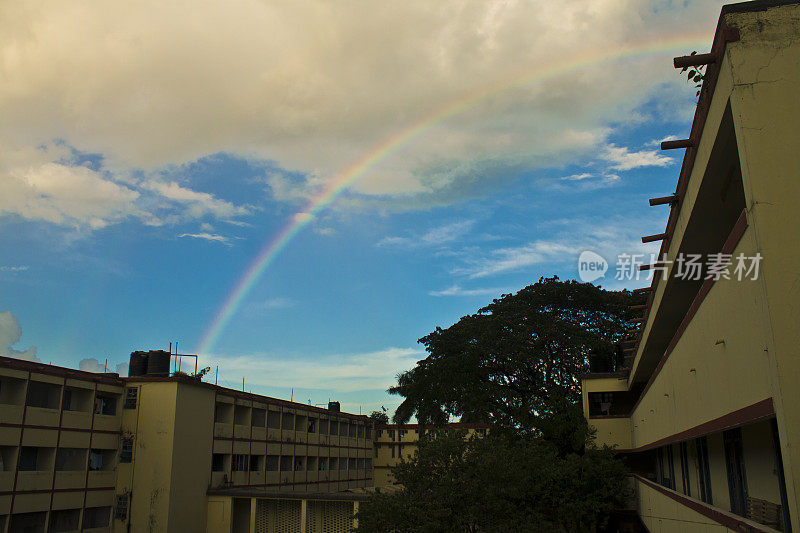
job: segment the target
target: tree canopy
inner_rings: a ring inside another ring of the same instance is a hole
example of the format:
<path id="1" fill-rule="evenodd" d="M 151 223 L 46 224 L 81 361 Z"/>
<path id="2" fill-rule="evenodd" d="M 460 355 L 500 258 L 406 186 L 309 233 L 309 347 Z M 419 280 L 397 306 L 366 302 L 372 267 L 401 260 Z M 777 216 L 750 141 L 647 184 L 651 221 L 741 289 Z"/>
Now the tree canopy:
<path id="1" fill-rule="evenodd" d="M 403 396 L 404 400 L 395 412 L 394 421 L 403 424 L 415 415 L 420 423 L 441 425 L 455 417 L 468 422 L 487 422 L 496 426 L 524 430 L 539 430 L 549 417 L 568 406 L 577 404 L 580 397 L 580 375 L 588 370 L 587 359 L 590 352 L 613 355 L 615 343 L 624 337 L 631 314 L 628 308 L 639 299 L 627 291 L 609 291 L 588 283 L 553 278 L 544 278 L 514 294 L 503 295 L 476 313 L 465 317 L 446 329 L 438 328 L 418 341 L 426 346 L 428 356 L 412 369 L 398 376 L 397 384 L 388 391 Z"/>
<path id="2" fill-rule="evenodd" d="M 509 433 L 490 433 L 484 438 L 465 439 L 463 432 L 447 431 L 425 442 L 414 457 L 393 468 L 393 475 L 403 488 L 393 493 L 376 493 L 371 500 L 359 506 L 359 533 L 381 533 L 392 531 L 396 533 L 483 532 L 569 532 L 590 531 L 605 524 L 611 512 L 622 507 L 629 492 L 625 469 L 609 449 L 597 449 L 591 444 L 580 453 L 562 454 L 556 445 L 542 438 L 521 438 Z"/>

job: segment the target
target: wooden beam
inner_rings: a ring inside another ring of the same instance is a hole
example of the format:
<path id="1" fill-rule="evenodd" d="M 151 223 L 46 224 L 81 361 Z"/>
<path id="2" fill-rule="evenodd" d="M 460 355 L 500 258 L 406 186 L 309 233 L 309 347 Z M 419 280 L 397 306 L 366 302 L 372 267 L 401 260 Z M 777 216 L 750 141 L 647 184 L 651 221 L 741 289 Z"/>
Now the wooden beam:
<path id="1" fill-rule="evenodd" d="M 669 196 L 653 198 L 649 199 L 649 205 L 651 206 L 662 205 L 666 204 L 673 205 L 677 203 L 679 198 L 674 194 Z"/>
<path id="2" fill-rule="evenodd" d="M 658 234 L 647 236 L 645 236 L 641 238 L 642 243 L 646 243 L 658 241 L 663 240 L 667 237 L 667 233 L 660 233 L 662 234 Z"/>
<path id="3" fill-rule="evenodd" d="M 694 142 L 690 139 L 683 139 L 679 140 L 662 141 L 660 146 L 661 150 L 669 150 L 674 149 L 689 148 L 694 146 Z"/>
<path id="4" fill-rule="evenodd" d="M 647 305 L 645 304 L 641 304 L 643 305 L 639 305 L 629 306 L 630 311 L 631 310 L 642 310 L 647 308 Z"/>
<path id="5" fill-rule="evenodd" d="M 710 64 L 716 62 L 716 55 L 709 53 L 704 54 L 695 54 L 676 57 L 672 60 L 675 68 L 693 67 Z"/>
<path id="6" fill-rule="evenodd" d="M 634 294 L 638 294 L 650 292 L 652 291 L 652 287 L 645 287 L 641 288 L 635 289 L 632 291 Z"/>
<path id="7" fill-rule="evenodd" d="M 644 317 L 637 317 L 629 320 L 628 319 L 628 323 L 631 324 L 638 324 L 644 321 Z"/>

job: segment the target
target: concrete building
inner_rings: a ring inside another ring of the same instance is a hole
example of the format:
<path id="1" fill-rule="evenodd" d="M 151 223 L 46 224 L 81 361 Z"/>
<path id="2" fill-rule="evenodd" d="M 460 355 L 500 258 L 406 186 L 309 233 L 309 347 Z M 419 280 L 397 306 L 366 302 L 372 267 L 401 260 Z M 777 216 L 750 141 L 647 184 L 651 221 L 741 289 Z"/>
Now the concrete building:
<path id="1" fill-rule="evenodd" d="M 676 66 L 707 64 L 705 76 L 689 139 L 664 143 L 661 148 L 686 148 L 675 194 L 650 201 L 670 211 L 666 232 L 643 240 L 663 240 L 660 257 L 641 320 L 629 340 L 626 367 L 617 372 L 588 374 L 583 381 L 583 408 L 601 443 L 616 446 L 635 472 L 636 510 L 649 531 L 800 531 L 800 312 L 800 248 L 797 237 L 800 185 L 800 6 L 797 2 L 759 1 L 724 6 L 710 53 L 676 59 Z M 699 278 L 685 277 L 685 257 L 696 253 L 720 266 L 731 260 L 728 278 L 708 264 Z M 757 264 L 759 271 L 740 280 L 736 270 L 738 257 L 751 258 L 748 267 Z"/>
<path id="2" fill-rule="evenodd" d="M 397 465 L 402 458 L 410 459 L 417 450 L 422 431 L 435 431 L 434 427 L 423 430 L 416 424 L 399 425 L 395 424 L 377 424 L 375 428 L 374 455 L 374 481 L 375 487 L 385 487 L 393 485 L 395 481 L 391 473 L 391 468 Z M 487 433 L 489 426 L 485 424 L 463 423 L 451 423 L 446 426 L 452 429 L 464 430 L 467 438 L 476 434 L 481 436 Z"/>
<path id="3" fill-rule="evenodd" d="M 113 374 L 95 374 L 0 357 L 0 532 L 134 531 L 259 532 L 277 531 L 318 532 L 350 531 L 358 502 L 368 497 L 364 489 L 373 486 L 373 422 L 366 417 L 339 412 L 337 403 L 325 409 L 224 388 L 183 377 L 169 377 L 169 353 L 153 351 L 161 362 L 152 374 L 122 379 Z"/>

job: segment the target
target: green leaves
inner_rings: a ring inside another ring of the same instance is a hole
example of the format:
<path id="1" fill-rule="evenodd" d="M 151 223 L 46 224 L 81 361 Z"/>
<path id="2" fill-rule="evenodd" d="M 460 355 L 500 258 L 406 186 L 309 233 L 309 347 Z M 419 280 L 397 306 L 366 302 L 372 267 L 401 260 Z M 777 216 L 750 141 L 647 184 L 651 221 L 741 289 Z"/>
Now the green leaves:
<path id="1" fill-rule="evenodd" d="M 692 67 L 684 67 L 681 69 L 681 73 L 686 73 L 688 69 L 687 80 L 690 82 L 695 83 L 696 93 L 698 97 L 702 89 L 702 84 L 704 80 L 705 72 L 705 65 L 700 66 Z M 695 55 L 699 52 L 695 51 L 691 51 L 690 55 Z"/>

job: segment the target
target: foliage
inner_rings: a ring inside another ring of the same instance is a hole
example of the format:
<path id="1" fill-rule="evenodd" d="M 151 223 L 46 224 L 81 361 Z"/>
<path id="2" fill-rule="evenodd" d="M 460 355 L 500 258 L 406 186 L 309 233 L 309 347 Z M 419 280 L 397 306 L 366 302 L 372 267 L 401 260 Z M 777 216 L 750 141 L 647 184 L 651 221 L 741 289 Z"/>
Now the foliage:
<path id="1" fill-rule="evenodd" d="M 389 423 L 389 417 L 384 406 L 381 411 L 376 410 L 371 412 L 369 418 L 378 423 L 387 424 Z"/>
<path id="2" fill-rule="evenodd" d="M 395 422 L 406 423 L 414 414 L 421 424 L 443 425 L 454 417 L 466 422 L 488 422 L 494 426 L 529 432 L 541 432 L 548 419 L 568 406 L 576 404 L 580 397 L 580 375 L 587 371 L 587 357 L 591 351 L 608 354 L 614 353 L 614 344 L 623 338 L 628 327 L 626 321 L 632 316 L 628 307 L 638 299 L 627 291 L 607 291 L 591 284 L 554 278 L 544 278 L 514 294 L 505 295 L 446 329 L 439 328 L 421 339 L 429 355 L 412 369 L 398 376 L 398 383 L 388 391 L 405 397 L 394 416 Z"/>
<path id="3" fill-rule="evenodd" d="M 462 432 L 448 431 L 421 444 L 419 451 L 412 459 L 402 461 L 392 472 L 403 489 L 389 494 L 379 492 L 358 508 L 359 532 L 431 533 L 444 531 L 461 532 L 554 532 L 588 531 L 605 524 L 611 512 L 624 504 L 629 492 L 625 469 L 608 448 L 600 449 L 590 445 L 579 452 L 562 453 L 556 445 L 542 437 L 524 438 L 506 433 L 491 433 L 484 438 L 465 439 Z"/>
<path id="4" fill-rule="evenodd" d="M 196 380 L 198 381 L 202 381 L 206 374 L 210 371 L 210 367 L 206 367 L 201 369 L 195 373 L 188 373 L 181 371 L 177 370 L 173 372 L 173 377 L 177 376 L 178 377 L 183 377 Z"/>
<path id="5" fill-rule="evenodd" d="M 705 71 L 706 65 L 700 65 L 702 66 L 688 67 L 684 67 L 680 70 L 682 74 L 688 70 L 688 80 L 695 84 L 696 92 L 696 96 L 699 96 L 705 76 Z M 689 55 L 695 55 L 699 52 L 694 51 Z"/>

